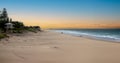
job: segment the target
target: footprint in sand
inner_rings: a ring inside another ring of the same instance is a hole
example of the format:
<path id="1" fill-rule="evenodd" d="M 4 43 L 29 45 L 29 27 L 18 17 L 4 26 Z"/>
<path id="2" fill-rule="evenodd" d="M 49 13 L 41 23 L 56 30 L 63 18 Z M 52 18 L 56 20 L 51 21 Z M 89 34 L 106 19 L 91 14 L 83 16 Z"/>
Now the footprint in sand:
<path id="1" fill-rule="evenodd" d="M 60 47 L 55 46 L 52 48 L 58 49 Z"/>
<path id="2" fill-rule="evenodd" d="M 58 49 L 60 47 L 56 46 L 43 46 L 43 48 L 53 48 Z"/>

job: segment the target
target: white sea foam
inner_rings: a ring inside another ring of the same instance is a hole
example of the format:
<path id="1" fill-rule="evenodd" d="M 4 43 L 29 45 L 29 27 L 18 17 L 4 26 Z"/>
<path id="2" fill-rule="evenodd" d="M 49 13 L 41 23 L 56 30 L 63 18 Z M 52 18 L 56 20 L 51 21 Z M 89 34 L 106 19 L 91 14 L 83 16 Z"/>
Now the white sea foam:
<path id="1" fill-rule="evenodd" d="M 56 32 L 61 32 L 59 33 L 63 32 L 64 34 L 68 34 L 76 36 L 81 36 L 89 38 L 93 38 L 98 39 L 111 41 L 120 42 L 120 38 L 118 38 L 118 37 L 114 35 L 110 35 L 106 33 L 107 35 L 100 34 L 98 33 L 99 34 L 93 33 L 83 32 L 71 30 L 53 30 Z"/>

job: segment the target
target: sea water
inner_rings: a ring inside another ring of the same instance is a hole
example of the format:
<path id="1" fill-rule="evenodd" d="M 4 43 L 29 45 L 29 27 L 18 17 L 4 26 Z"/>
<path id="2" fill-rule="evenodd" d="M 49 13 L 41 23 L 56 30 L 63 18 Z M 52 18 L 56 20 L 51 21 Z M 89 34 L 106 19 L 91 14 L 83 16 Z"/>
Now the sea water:
<path id="1" fill-rule="evenodd" d="M 68 34 L 76 36 L 80 36 L 81 38 L 81 36 L 86 37 L 98 39 L 111 41 L 120 42 L 120 29 L 56 29 L 58 30 L 53 30 L 53 31 L 58 32 L 62 33 L 61 32 L 65 34 Z"/>

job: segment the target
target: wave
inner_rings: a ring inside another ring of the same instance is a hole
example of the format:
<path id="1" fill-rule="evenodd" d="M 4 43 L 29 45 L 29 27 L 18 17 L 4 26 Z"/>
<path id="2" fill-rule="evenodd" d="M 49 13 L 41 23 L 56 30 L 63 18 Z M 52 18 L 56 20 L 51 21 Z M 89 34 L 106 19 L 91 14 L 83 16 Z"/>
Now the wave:
<path id="1" fill-rule="evenodd" d="M 104 34 L 94 33 L 84 32 L 72 30 L 53 30 L 56 32 L 61 32 L 59 33 L 63 32 L 65 34 L 69 34 L 75 36 L 79 36 L 77 37 L 81 36 L 80 37 L 82 36 L 83 37 L 97 39 L 111 41 L 120 42 L 120 38 L 118 36 L 109 34 L 105 35 Z"/>

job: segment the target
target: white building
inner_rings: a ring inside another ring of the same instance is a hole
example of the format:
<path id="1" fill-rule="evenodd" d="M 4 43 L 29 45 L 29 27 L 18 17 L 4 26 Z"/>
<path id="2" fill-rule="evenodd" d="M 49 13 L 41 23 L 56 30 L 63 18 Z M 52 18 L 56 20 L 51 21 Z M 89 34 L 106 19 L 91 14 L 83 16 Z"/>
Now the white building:
<path id="1" fill-rule="evenodd" d="M 6 24 L 6 29 L 13 29 L 14 28 L 12 23 L 6 23 L 5 26 Z"/>

